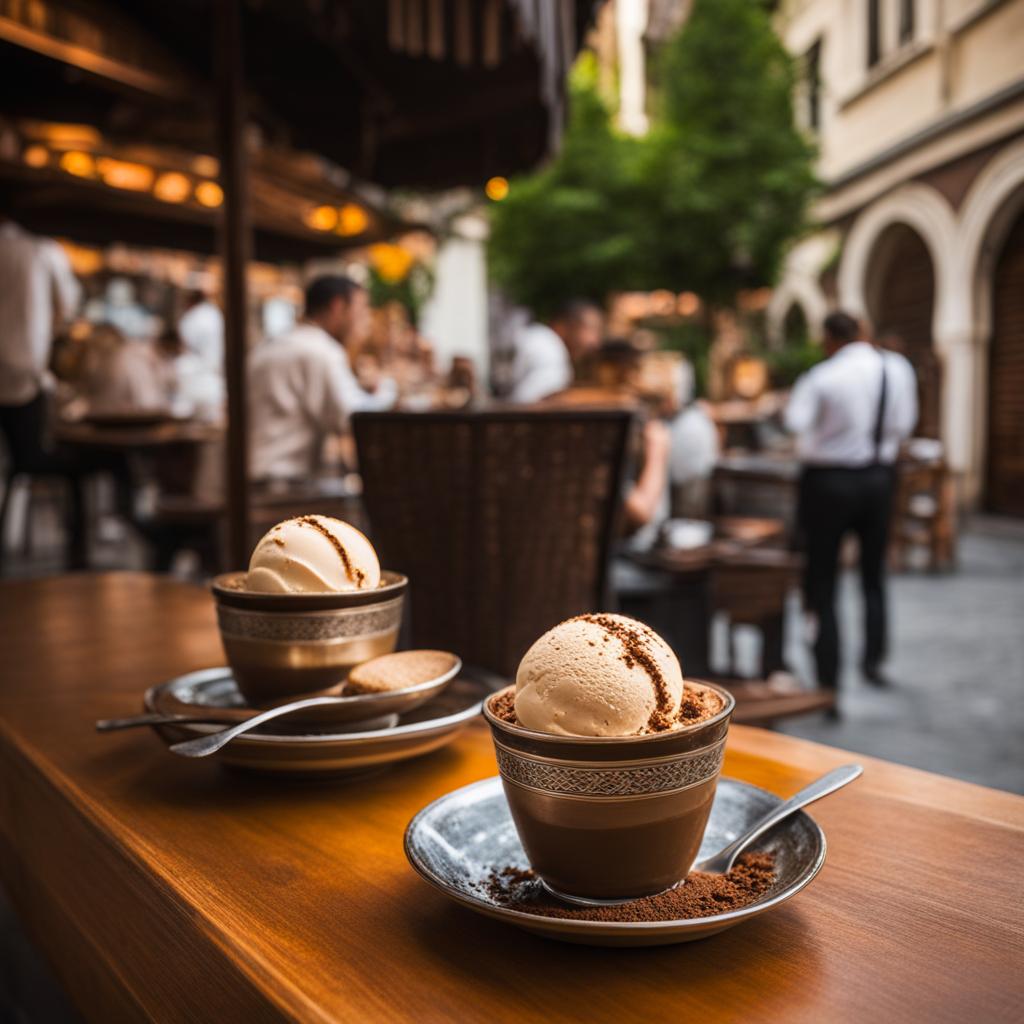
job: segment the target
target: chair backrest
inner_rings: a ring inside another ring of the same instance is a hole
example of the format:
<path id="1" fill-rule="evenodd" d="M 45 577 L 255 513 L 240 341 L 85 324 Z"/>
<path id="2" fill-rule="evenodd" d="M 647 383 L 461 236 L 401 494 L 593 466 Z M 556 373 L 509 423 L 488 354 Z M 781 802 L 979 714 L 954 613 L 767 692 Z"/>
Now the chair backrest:
<path id="1" fill-rule="evenodd" d="M 453 650 L 471 665 L 506 676 L 512 675 L 522 655 L 540 634 L 568 616 L 605 608 L 609 558 L 617 527 L 631 413 L 618 410 L 501 411 L 444 413 L 362 413 L 352 417 L 371 533 L 384 567 L 406 573 L 410 579 L 411 642 L 415 645 Z"/>

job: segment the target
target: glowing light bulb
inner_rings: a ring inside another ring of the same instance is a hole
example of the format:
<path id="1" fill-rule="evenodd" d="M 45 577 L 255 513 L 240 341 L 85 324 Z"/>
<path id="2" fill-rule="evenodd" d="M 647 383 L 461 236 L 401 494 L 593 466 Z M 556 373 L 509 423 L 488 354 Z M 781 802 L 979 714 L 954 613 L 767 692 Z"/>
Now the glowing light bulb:
<path id="1" fill-rule="evenodd" d="M 360 234 L 367 230 L 369 223 L 369 217 L 365 210 L 359 205 L 354 203 L 347 203 L 338 210 L 338 218 L 337 233 L 344 236 L 352 236 Z"/>
<path id="2" fill-rule="evenodd" d="M 95 173 L 95 163 L 91 155 L 80 151 L 68 151 L 62 155 L 59 162 L 61 169 L 72 175 L 80 177 L 92 177 Z"/>
<path id="3" fill-rule="evenodd" d="M 189 196 L 192 190 L 192 181 L 185 175 L 178 172 L 165 172 L 158 177 L 153 187 L 153 194 L 159 200 L 170 203 L 177 203 L 184 202 Z"/>
<path id="4" fill-rule="evenodd" d="M 339 211 L 332 206 L 322 205 L 309 210 L 305 217 L 305 223 L 311 228 L 318 231 L 332 231 L 339 223 Z"/>
<path id="5" fill-rule="evenodd" d="M 195 198 L 202 205 L 209 208 L 215 208 L 220 206 L 223 201 L 223 191 L 217 183 L 212 181 L 203 181 L 198 184 L 195 189 Z"/>
<path id="6" fill-rule="evenodd" d="M 509 181 L 505 178 L 500 176 L 496 176 L 489 179 L 485 186 L 485 193 L 490 200 L 495 201 L 502 201 L 508 196 L 510 189 Z"/>
<path id="7" fill-rule="evenodd" d="M 23 151 L 23 160 L 25 164 L 31 167 L 38 168 L 45 166 L 49 161 L 49 153 L 45 146 L 39 145 L 30 145 Z"/>

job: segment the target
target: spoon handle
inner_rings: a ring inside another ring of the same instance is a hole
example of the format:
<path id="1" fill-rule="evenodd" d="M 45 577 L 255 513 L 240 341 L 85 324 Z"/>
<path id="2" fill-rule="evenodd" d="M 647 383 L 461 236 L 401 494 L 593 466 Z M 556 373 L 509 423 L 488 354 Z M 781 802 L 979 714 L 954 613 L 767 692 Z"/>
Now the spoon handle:
<path id="1" fill-rule="evenodd" d="M 323 696 L 294 701 L 265 711 L 242 722 L 214 733 L 173 744 L 168 748 L 173 752 L 182 756 L 197 758 L 208 756 L 216 752 L 235 738 L 266 722 L 302 709 L 341 703 L 345 703 L 345 698 Z"/>
<path id="2" fill-rule="evenodd" d="M 779 822 L 797 811 L 845 786 L 860 776 L 864 770 L 857 764 L 850 764 L 834 769 L 813 782 L 767 814 L 734 841 L 716 854 L 697 865 L 696 869 L 724 873 L 730 870 L 738 856 L 754 841 Z"/>
<path id="3" fill-rule="evenodd" d="M 151 712 L 120 718 L 96 720 L 95 727 L 98 732 L 108 732 L 146 726 L 169 724 L 220 721 L 208 716 L 192 716 Z"/>

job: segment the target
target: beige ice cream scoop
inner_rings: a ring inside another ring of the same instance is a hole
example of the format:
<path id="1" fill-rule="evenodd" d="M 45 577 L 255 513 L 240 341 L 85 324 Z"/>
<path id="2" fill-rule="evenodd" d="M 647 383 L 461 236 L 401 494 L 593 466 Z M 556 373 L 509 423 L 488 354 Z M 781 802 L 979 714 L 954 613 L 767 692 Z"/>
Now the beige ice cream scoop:
<path id="1" fill-rule="evenodd" d="M 376 588 L 380 582 L 380 566 L 374 548 L 362 533 L 344 521 L 321 515 L 306 515 L 278 523 L 261 538 L 252 554 L 247 579 L 247 590 L 277 593 L 314 593 L 359 590 Z"/>
<path id="2" fill-rule="evenodd" d="M 685 687 L 678 659 L 665 641 L 646 625 L 626 616 L 604 613 L 583 615 L 564 621 L 540 637 L 522 658 L 516 677 L 515 713 L 519 723 L 527 729 L 550 733 L 589 736 L 629 736 L 674 727 Z"/>

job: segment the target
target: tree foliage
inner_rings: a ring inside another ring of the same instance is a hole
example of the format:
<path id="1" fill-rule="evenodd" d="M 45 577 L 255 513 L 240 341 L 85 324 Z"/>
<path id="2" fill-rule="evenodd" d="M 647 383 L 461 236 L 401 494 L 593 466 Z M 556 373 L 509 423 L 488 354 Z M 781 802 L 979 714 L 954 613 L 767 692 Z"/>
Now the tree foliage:
<path id="1" fill-rule="evenodd" d="M 495 207 L 490 255 L 494 277 L 513 298 L 542 313 L 558 300 L 577 294 L 601 299 L 613 290 L 666 288 L 695 291 L 711 304 L 731 306 L 739 289 L 773 284 L 787 243 L 803 229 L 806 208 L 815 186 L 812 168 L 813 148 L 793 124 L 794 64 L 775 34 L 764 7 L 755 0 L 697 0 L 682 30 L 665 46 L 656 65 L 654 128 L 639 141 L 616 135 L 590 74 L 578 73 L 571 82 L 571 113 L 562 153 L 545 171 L 514 181 L 509 198 Z"/>
<path id="2" fill-rule="evenodd" d="M 600 301 L 635 275 L 635 234 L 629 199 L 637 178 L 637 143 L 614 133 L 608 108 L 598 93 L 593 58 L 579 60 L 569 81 L 570 115 L 559 157 L 539 173 L 513 179 L 508 197 L 492 207 L 489 259 L 492 275 L 513 299 L 544 317 L 566 298 L 583 297 Z"/>

